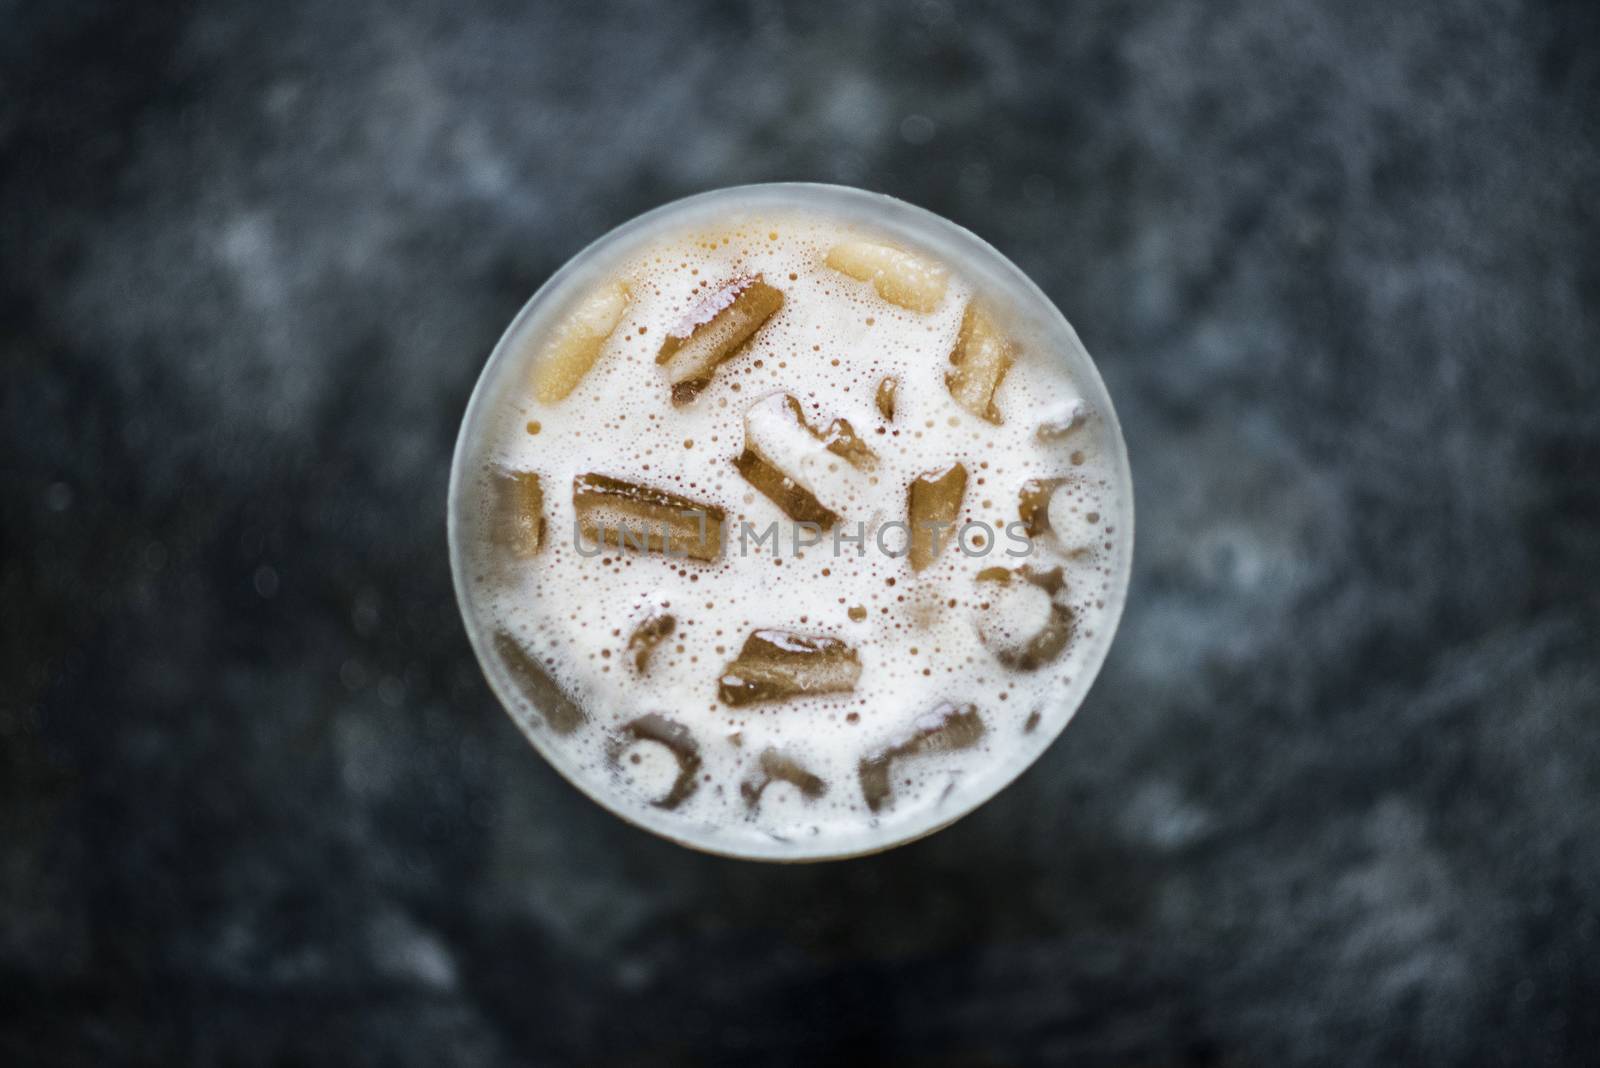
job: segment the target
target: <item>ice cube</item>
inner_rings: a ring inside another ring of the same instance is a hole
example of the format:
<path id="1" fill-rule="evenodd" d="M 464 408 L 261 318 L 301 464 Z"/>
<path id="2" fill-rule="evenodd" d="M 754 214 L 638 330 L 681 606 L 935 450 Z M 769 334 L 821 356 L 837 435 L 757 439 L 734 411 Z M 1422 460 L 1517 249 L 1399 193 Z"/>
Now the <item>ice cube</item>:
<path id="1" fill-rule="evenodd" d="M 500 630 L 495 633 L 492 642 L 494 650 L 519 693 L 544 722 L 557 734 L 566 735 L 577 729 L 586 719 L 584 711 L 564 693 L 540 663 L 524 649 L 510 633 Z"/>
<path id="2" fill-rule="evenodd" d="M 760 274 L 735 280 L 706 295 L 669 334 L 658 352 L 656 363 L 663 366 L 672 389 L 672 400 L 675 405 L 688 404 L 709 384 L 717 366 L 737 354 L 774 313 L 781 308 L 784 298 L 781 291 L 765 283 Z"/>
<path id="3" fill-rule="evenodd" d="M 674 633 L 676 626 L 675 616 L 655 607 L 631 632 L 627 647 L 635 670 L 642 675 L 647 671 L 653 654 L 658 645 Z"/>
<path id="4" fill-rule="evenodd" d="M 1096 492 L 1091 488 L 1086 495 L 1078 495 L 1064 491 L 1058 492 L 1050 501 L 1048 516 L 1052 538 L 1057 549 L 1070 560 L 1080 561 L 1096 557 L 1103 547 L 1106 537 L 1105 529 L 1099 525 L 1101 505 L 1096 504 Z"/>
<path id="5" fill-rule="evenodd" d="M 806 800 L 813 800 L 824 795 L 827 789 L 824 780 L 812 773 L 791 757 L 773 748 L 762 751 L 757 768 L 740 784 L 740 793 L 749 807 L 754 808 L 758 805 L 765 790 L 774 781 L 786 782 L 796 787 Z"/>
<path id="6" fill-rule="evenodd" d="M 885 376 L 879 383 L 876 390 L 875 401 L 877 409 L 885 421 L 894 421 L 896 408 L 896 397 L 898 386 L 898 379 L 893 376 Z"/>
<path id="7" fill-rule="evenodd" d="M 865 473 L 877 467 L 878 457 L 857 434 L 847 419 L 836 419 L 820 433 L 807 421 L 801 403 L 790 394 L 774 393 L 754 403 L 745 415 L 746 448 L 733 463 L 749 483 L 774 502 L 791 519 L 818 524 L 823 529 L 833 528 L 842 512 L 862 513 L 873 495 Z"/>
<path id="8" fill-rule="evenodd" d="M 1043 413 L 1036 431 L 1037 438 L 1044 442 L 1053 442 L 1062 440 L 1072 435 L 1086 423 L 1089 415 L 1089 406 L 1082 398 L 1055 404 Z"/>
<path id="9" fill-rule="evenodd" d="M 616 329 L 630 300 L 630 291 L 624 282 L 612 282 L 601 286 L 586 296 L 566 318 L 556 326 L 533 368 L 533 384 L 536 398 L 543 403 L 555 403 L 568 396 L 595 364 L 605 343 Z"/>
<path id="10" fill-rule="evenodd" d="M 977 744 L 985 732 L 985 725 L 975 705 L 945 702 L 916 718 L 910 728 L 862 758 L 858 766 L 859 779 L 868 808 L 877 813 L 893 795 L 892 769 L 896 761 L 971 748 Z"/>
<path id="11" fill-rule="evenodd" d="M 809 491 L 764 459 L 753 449 L 747 447 L 734 461 L 737 470 L 756 489 L 771 500 L 790 518 L 800 522 L 815 524 L 823 530 L 830 530 L 839 520 L 838 515 L 821 505 Z"/>
<path id="12" fill-rule="evenodd" d="M 1095 547 L 1105 538 L 1090 518 L 1096 514 L 1091 505 L 1080 513 L 1073 502 L 1081 499 L 1080 492 L 1088 483 L 1082 476 L 1068 475 L 1053 478 L 1031 479 L 1023 483 L 1018 496 L 1018 514 L 1029 539 L 1046 538 L 1048 547 L 1072 559 L 1081 559 L 1093 555 Z"/>
<path id="13" fill-rule="evenodd" d="M 1015 359 L 1019 347 L 1003 335 L 987 308 L 975 300 L 967 305 L 956 344 L 950 355 L 950 361 L 956 367 L 946 375 L 946 385 L 953 399 L 973 415 L 995 424 L 1004 422 L 995 401 L 995 394 Z"/>
<path id="14" fill-rule="evenodd" d="M 967 472 L 962 464 L 956 463 L 945 469 L 922 474 L 912 481 L 908 490 L 908 523 L 910 527 L 909 562 L 914 571 L 921 571 L 933 563 L 940 551 L 955 540 L 955 524 L 959 515 L 967 481 Z"/>
<path id="15" fill-rule="evenodd" d="M 1056 660 L 1071 642 L 1075 632 L 1076 617 L 1067 600 L 1067 591 L 1062 568 L 1039 570 L 1025 565 L 1014 570 L 998 567 L 985 568 L 975 577 L 979 583 L 992 583 L 1004 589 L 1025 585 L 1041 591 L 1048 597 L 1045 619 L 1035 631 L 1025 637 L 1018 637 L 998 621 L 991 625 L 979 624 L 979 637 L 1003 666 L 1030 673 Z"/>
<path id="16" fill-rule="evenodd" d="M 849 421 L 841 417 L 833 420 L 818 437 L 826 450 L 844 460 L 859 471 L 868 472 L 875 470 L 878 464 L 878 456 L 855 431 Z"/>
<path id="17" fill-rule="evenodd" d="M 667 793 L 651 802 L 654 807 L 673 810 L 694 793 L 699 785 L 699 772 L 702 764 L 698 744 L 685 726 L 657 713 L 648 713 L 625 724 L 607 750 L 614 765 L 631 744 L 642 742 L 655 742 L 671 752 L 678 765 L 678 773 Z"/>
<path id="18" fill-rule="evenodd" d="M 769 629 L 754 631 L 746 640 L 737 658 L 727 664 L 719 681 L 719 696 L 723 702 L 735 707 L 761 702 L 782 700 L 799 696 L 853 691 L 862 670 L 856 651 L 838 638 Z"/>
<path id="19" fill-rule="evenodd" d="M 1072 479 L 1068 477 L 1030 479 L 1024 482 L 1019 492 L 1019 517 L 1026 529 L 1027 536 L 1033 538 L 1053 533 L 1049 518 L 1050 503 L 1057 489 Z"/>
<path id="20" fill-rule="evenodd" d="M 721 552 L 724 512 L 720 507 L 700 502 L 673 493 L 590 472 L 574 478 L 574 506 L 580 534 L 599 543 L 708 561 L 718 558 Z"/>
<path id="21" fill-rule="evenodd" d="M 489 521 L 489 539 L 492 544 L 518 558 L 535 556 L 542 546 L 545 534 L 542 487 L 538 473 L 514 470 L 496 466 L 490 473 L 489 495 L 491 503 Z"/>
<path id="22" fill-rule="evenodd" d="M 871 282 L 881 299 L 913 311 L 925 313 L 935 310 L 945 295 L 949 272 L 939 263 L 888 245 L 863 241 L 848 241 L 830 247 L 825 261 L 827 266 L 858 280 Z"/>

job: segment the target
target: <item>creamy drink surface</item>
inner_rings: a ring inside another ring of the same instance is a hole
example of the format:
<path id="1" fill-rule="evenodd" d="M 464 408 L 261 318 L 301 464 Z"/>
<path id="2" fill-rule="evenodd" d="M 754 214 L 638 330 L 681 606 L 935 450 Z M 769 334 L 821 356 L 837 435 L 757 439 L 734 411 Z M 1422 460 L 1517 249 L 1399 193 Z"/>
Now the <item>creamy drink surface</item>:
<path id="1" fill-rule="evenodd" d="M 688 844 L 718 852 L 786 859 L 859 853 L 910 838 L 958 817 L 1025 768 L 1073 714 L 1121 611 L 1131 520 L 1120 440 L 1099 383 L 1080 380 L 1024 294 L 1003 291 L 939 252 L 840 212 L 775 203 L 643 229 L 581 271 L 567 272 L 501 342 L 502 369 L 482 403 L 460 480 L 459 581 L 490 674 L 517 722 L 568 777 L 616 812 Z M 593 474 L 720 509 L 725 515 L 714 560 L 597 542 L 580 534 L 574 493 Z M 781 292 L 781 305 L 701 380 L 675 392 L 660 354 L 711 321 L 762 286 Z M 953 523 L 968 525 L 963 546 L 947 528 L 920 572 L 904 552 L 911 485 L 957 466 L 966 474 Z M 761 666 L 740 667 L 748 638 L 780 657 L 811 652 L 852 677 L 826 690 L 742 702 Z M 990 399 L 958 404 L 951 357 L 980 309 L 1009 361 Z M 803 527 L 740 466 L 755 438 L 758 452 L 835 521 Z M 838 248 L 890 249 L 940 285 L 909 297 L 873 268 L 853 270 Z M 563 376 L 544 364 L 572 335 L 590 347 L 576 374 Z"/>

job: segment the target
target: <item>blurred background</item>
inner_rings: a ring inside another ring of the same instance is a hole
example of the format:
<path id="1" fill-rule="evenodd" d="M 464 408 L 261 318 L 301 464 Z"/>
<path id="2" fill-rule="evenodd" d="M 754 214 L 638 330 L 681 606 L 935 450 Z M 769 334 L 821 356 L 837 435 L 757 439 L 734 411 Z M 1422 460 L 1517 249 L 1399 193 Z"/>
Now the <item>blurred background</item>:
<path id="1" fill-rule="evenodd" d="M 1010 1065 L 1595 1064 L 1600 1052 L 1600 8 L 1589 2 L 1302 0 L 804 3 L 121 3 L 0 1 L 0 1063 L 22 1065 L 922 1063 Z M 1139 523 L 1131 602 L 1108 664 L 1072 728 L 1015 786 L 949 831 L 879 858 L 799 869 L 700 857 L 625 826 L 567 786 L 528 747 L 480 678 L 452 600 L 443 519 L 448 460 L 468 394 L 497 335 L 541 281 L 596 235 L 661 202 L 722 185 L 784 179 L 836 181 L 894 194 L 970 226 L 1032 274 L 1080 331 L 1120 409 L 1135 474 Z"/>

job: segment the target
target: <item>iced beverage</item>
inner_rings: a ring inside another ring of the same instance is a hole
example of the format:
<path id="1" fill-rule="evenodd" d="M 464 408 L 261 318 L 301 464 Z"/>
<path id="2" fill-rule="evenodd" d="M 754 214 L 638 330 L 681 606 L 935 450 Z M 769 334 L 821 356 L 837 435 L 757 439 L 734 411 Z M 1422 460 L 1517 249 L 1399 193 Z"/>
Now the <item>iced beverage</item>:
<path id="1" fill-rule="evenodd" d="M 450 502 L 452 564 L 467 628 L 493 688 L 535 747 L 569 780 L 616 814 L 693 848 L 755 859 L 808 860 L 868 853 L 918 837 L 970 811 L 1026 768 L 1072 717 L 1104 657 L 1124 601 L 1132 537 L 1131 487 L 1120 432 L 1102 382 L 1074 333 L 1045 297 L 1000 254 L 956 225 L 892 199 L 832 186 L 777 185 L 728 189 L 670 205 L 627 224 L 578 255 L 529 302 L 497 347 L 473 397 L 457 447 Z"/>

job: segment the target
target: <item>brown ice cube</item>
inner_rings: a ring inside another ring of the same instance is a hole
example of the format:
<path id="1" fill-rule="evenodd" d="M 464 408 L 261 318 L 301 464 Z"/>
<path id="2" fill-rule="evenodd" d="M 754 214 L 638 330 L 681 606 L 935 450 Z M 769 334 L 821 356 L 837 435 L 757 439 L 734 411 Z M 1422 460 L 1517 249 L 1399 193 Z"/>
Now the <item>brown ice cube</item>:
<path id="1" fill-rule="evenodd" d="M 638 742 L 652 742 L 660 744 L 669 750 L 678 764 L 678 774 L 666 795 L 651 802 L 653 806 L 664 809 L 674 809 L 694 793 L 699 785 L 699 772 L 702 764 L 698 744 L 686 727 L 657 713 L 649 713 L 625 724 L 610 745 L 608 751 L 611 761 L 615 764 L 630 744 Z"/>
<path id="2" fill-rule="evenodd" d="M 859 471 L 874 471 L 878 464 L 878 456 L 855 431 L 849 421 L 841 417 L 834 419 L 818 437 L 827 451 L 843 459 Z"/>
<path id="3" fill-rule="evenodd" d="M 972 414 L 995 424 L 1004 422 L 994 399 L 995 393 L 1015 360 L 1017 345 L 1003 335 L 987 309 L 975 300 L 967 305 L 956 344 L 949 358 L 955 368 L 946 375 L 946 385 L 953 399 Z"/>
<path id="4" fill-rule="evenodd" d="M 827 266 L 858 280 L 871 282 L 878 295 L 885 300 L 913 311 L 926 313 L 936 309 L 944 296 L 948 281 L 948 270 L 936 262 L 885 244 L 863 241 L 849 241 L 830 247 L 825 261 Z"/>
<path id="5" fill-rule="evenodd" d="M 568 396 L 595 364 L 606 341 L 616 329 L 628 305 L 631 293 L 624 282 L 612 282 L 598 288 L 586 296 L 566 318 L 554 328 L 533 369 L 534 396 L 542 403 L 555 403 Z"/>
<path id="6" fill-rule="evenodd" d="M 676 617 L 660 609 L 654 609 L 632 630 L 627 647 L 636 671 L 641 674 L 647 671 L 654 652 L 658 645 L 674 633 L 676 626 Z"/>
<path id="7" fill-rule="evenodd" d="M 573 501 L 580 534 L 597 542 L 707 561 L 717 559 L 721 552 L 724 512 L 721 508 L 662 490 L 590 472 L 574 478 Z"/>
<path id="8" fill-rule="evenodd" d="M 758 805 L 767 787 L 775 781 L 787 782 L 796 787 L 807 800 L 813 800 L 824 795 L 827 789 L 824 780 L 812 773 L 791 757 L 773 748 L 767 748 L 760 756 L 757 769 L 740 784 L 740 792 L 747 805 L 752 808 Z"/>
<path id="9" fill-rule="evenodd" d="M 753 404 L 745 415 L 745 449 L 734 462 L 743 477 L 792 519 L 830 529 L 838 522 L 838 515 L 818 501 L 810 489 L 783 468 L 797 469 L 816 437 L 798 400 L 789 394 L 773 394 Z"/>
<path id="10" fill-rule="evenodd" d="M 887 421 L 893 421 L 895 417 L 898 379 L 892 376 L 886 376 L 878 384 L 875 397 L 876 406 L 882 417 Z"/>
<path id="11" fill-rule="evenodd" d="M 1086 480 L 1077 474 L 1057 477 L 1027 480 L 1021 487 L 1018 497 L 1018 514 L 1029 539 L 1046 537 L 1054 550 L 1073 560 L 1081 560 L 1094 556 L 1096 542 L 1102 541 L 1092 523 L 1077 530 L 1058 530 L 1050 515 L 1052 506 L 1064 487 L 1071 487 L 1071 492 L 1077 492 L 1086 486 Z M 1071 523 L 1071 519 L 1058 510 L 1056 520 Z"/>
<path id="12" fill-rule="evenodd" d="M 908 492 L 908 523 L 910 527 L 909 562 L 914 571 L 920 571 L 932 564 L 943 547 L 954 540 L 955 521 L 959 515 L 967 481 L 967 472 L 962 464 L 956 463 L 942 470 L 922 474 L 911 482 Z"/>
<path id="13" fill-rule="evenodd" d="M 491 501 L 489 540 L 492 544 L 516 557 L 523 558 L 534 556 L 542 546 L 545 534 L 542 487 L 538 473 L 495 467 L 490 474 L 489 494 Z"/>
<path id="14" fill-rule="evenodd" d="M 869 809 L 876 813 L 891 799 L 893 792 L 892 770 L 897 761 L 922 756 L 971 748 L 977 744 L 985 732 L 985 725 L 975 705 L 946 702 L 917 717 L 910 729 L 864 756 L 859 762 L 858 771 L 863 794 Z"/>
<path id="15" fill-rule="evenodd" d="M 1061 403 L 1044 413 L 1036 430 L 1036 437 L 1042 442 L 1055 442 L 1063 440 L 1075 433 L 1086 423 L 1089 413 L 1089 408 L 1086 402 L 1081 399 Z"/>
<path id="16" fill-rule="evenodd" d="M 563 692 L 540 663 L 507 631 L 496 631 L 492 641 L 494 650 L 518 692 L 553 731 L 561 735 L 569 734 L 580 726 L 586 717 L 582 709 Z"/>
<path id="17" fill-rule="evenodd" d="M 1022 641 L 1004 641 L 981 625 L 978 634 L 1002 665 L 1020 671 L 1035 671 L 1058 658 L 1070 643 L 1075 633 L 1076 617 L 1067 600 L 1067 591 L 1062 568 L 1039 570 L 1025 565 L 1014 570 L 998 567 L 985 568 L 977 574 L 976 580 L 1009 587 L 1016 583 L 1025 583 L 1043 591 L 1049 598 L 1047 618 L 1037 631 Z"/>
<path id="18" fill-rule="evenodd" d="M 814 495 L 765 460 L 754 450 L 747 448 L 733 461 L 741 475 L 756 489 L 771 500 L 790 518 L 800 522 L 815 524 L 823 530 L 831 529 L 839 520 L 838 516 L 818 502 Z"/>
<path id="19" fill-rule="evenodd" d="M 734 707 L 807 695 L 852 692 L 861 673 L 861 665 L 856 651 L 839 639 L 780 630 L 756 630 L 746 640 L 737 658 L 727 664 L 719 681 L 719 698 Z"/>
<path id="20" fill-rule="evenodd" d="M 853 477 L 831 461 L 821 463 L 823 452 L 840 459 L 856 471 L 869 471 L 877 467 L 878 457 L 855 432 L 848 420 L 836 419 L 820 432 L 806 418 L 803 407 L 794 396 L 777 392 L 754 403 L 745 415 L 746 447 L 733 463 L 747 481 L 771 500 L 792 519 L 830 529 L 840 520 L 833 506 L 843 507 L 851 496 Z M 816 493 L 825 486 L 830 500 L 825 504 Z"/>
<path id="21" fill-rule="evenodd" d="M 739 352 L 772 315 L 781 308 L 784 298 L 781 291 L 765 283 L 761 275 L 737 279 L 706 295 L 669 334 L 658 352 L 656 363 L 664 366 L 672 391 L 674 405 L 688 404 L 709 384 L 717 366 Z"/>
<path id="22" fill-rule="evenodd" d="M 1069 477 L 1030 479 L 1024 482 L 1019 492 L 1019 517 L 1026 529 L 1027 536 L 1031 538 L 1053 533 L 1049 518 L 1049 506 L 1057 489 L 1073 479 Z"/>

